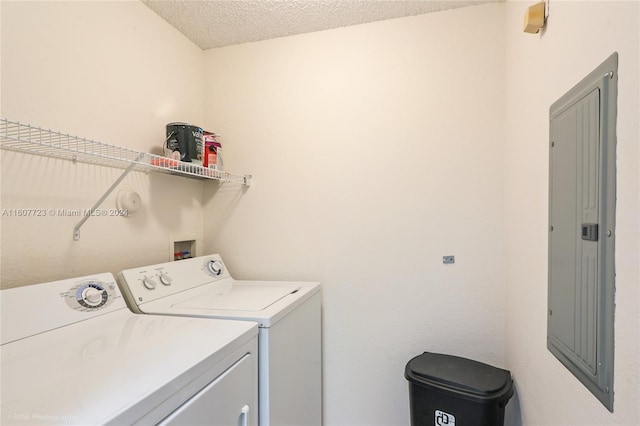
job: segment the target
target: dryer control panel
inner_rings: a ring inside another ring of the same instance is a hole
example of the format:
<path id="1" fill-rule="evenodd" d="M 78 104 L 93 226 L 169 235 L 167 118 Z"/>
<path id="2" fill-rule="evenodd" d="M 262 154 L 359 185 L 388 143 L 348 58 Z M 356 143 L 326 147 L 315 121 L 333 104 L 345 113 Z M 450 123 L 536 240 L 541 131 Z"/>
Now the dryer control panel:
<path id="1" fill-rule="evenodd" d="M 127 309 L 125 301 L 118 289 L 115 279 L 111 273 L 103 273 L 94 275 L 20 287 L 8 289 L 0 291 L 0 299 L 2 303 L 3 316 L 13 321 L 3 321 L 0 335 L 2 344 L 65 326 L 120 309 Z"/>

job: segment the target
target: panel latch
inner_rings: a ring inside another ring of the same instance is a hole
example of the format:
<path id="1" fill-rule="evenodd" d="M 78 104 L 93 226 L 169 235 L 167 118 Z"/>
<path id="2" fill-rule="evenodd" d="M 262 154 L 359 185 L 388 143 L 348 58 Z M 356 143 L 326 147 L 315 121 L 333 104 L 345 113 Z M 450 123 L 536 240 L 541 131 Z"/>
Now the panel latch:
<path id="1" fill-rule="evenodd" d="M 582 230 L 582 240 L 593 241 L 598 241 L 598 224 L 582 224 L 581 228 Z"/>

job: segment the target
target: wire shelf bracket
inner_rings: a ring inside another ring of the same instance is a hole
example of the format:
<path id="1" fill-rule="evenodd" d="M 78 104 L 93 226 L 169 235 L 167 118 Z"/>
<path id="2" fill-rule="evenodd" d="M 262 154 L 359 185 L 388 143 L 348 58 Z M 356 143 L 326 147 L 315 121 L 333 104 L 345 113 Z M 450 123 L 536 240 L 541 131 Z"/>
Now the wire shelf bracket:
<path id="1" fill-rule="evenodd" d="M 135 167 L 136 165 L 135 163 L 131 163 L 112 185 L 106 191 L 102 196 L 86 214 L 74 228 L 73 231 L 73 237 L 76 241 L 80 240 L 80 228 L 98 208 L 104 201 L 122 181 Z"/>

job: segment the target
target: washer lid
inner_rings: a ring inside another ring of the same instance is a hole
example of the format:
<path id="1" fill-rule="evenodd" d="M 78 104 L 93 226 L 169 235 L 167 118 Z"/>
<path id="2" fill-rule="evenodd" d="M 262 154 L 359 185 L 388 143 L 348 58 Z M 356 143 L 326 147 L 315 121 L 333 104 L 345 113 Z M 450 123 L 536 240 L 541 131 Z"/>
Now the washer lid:
<path id="1" fill-rule="evenodd" d="M 216 286 L 209 292 L 195 296 L 173 305 L 174 307 L 192 309 L 218 310 L 262 311 L 274 303 L 292 293 L 298 291 L 301 287 L 263 284 L 241 284 L 235 283 L 227 285 Z"/>

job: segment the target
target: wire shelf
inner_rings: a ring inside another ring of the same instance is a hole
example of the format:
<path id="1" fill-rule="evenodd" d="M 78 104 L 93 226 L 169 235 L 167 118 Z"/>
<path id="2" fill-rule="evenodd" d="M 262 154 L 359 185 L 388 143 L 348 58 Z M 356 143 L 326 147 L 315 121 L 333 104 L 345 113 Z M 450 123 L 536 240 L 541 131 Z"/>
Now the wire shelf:
<path id="1" fill-rule="evenodd" d="M 251 185 L 251 175 L 242 175 L 230 173 L 217 169 L 205 168 L 197 165 L 131 149 L 75 136 L 18 122 L 0 118 L 0 140 L 2 149 L 75 161 L 119 168 L 128 168 L 133 164 L 134 170 L 151 171 L 172 174 L 198 179 L 207 179 L 246 185 Z"/>

